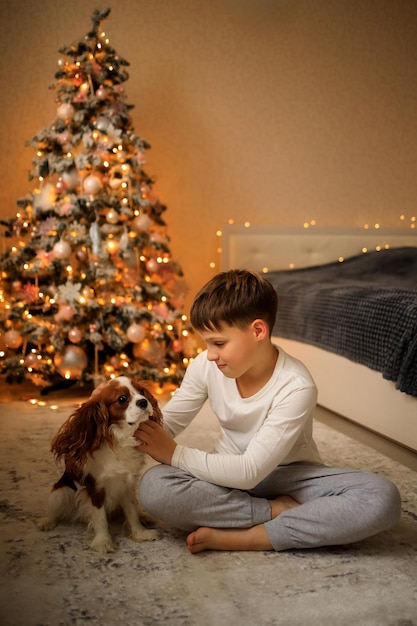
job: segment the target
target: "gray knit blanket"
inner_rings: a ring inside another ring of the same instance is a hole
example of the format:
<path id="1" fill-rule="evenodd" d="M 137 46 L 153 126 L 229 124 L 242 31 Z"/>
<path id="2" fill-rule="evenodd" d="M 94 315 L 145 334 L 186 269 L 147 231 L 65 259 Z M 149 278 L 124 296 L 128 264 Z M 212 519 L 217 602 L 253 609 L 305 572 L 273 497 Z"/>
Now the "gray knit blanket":
<path id="1" fill-rule="evenodd" d="M 273 331 L 274 335 L 304 342 L 343 356 L 382 373 L 382 377 L 395 382 L 397 389 L 417 398 L 417 247 L 403 247 L 367 253 L 339 262 L 297 270 L 270 272 L 266 276 L 277 290 L 279 301 L 277 321 Z"/>

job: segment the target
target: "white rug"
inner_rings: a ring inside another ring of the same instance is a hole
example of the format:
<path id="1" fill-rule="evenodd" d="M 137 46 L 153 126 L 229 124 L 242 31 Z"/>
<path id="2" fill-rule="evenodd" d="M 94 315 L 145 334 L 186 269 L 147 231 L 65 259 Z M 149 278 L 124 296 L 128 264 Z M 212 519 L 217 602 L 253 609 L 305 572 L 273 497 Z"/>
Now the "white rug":
<path id="1" fill-rule="evenodd" d="M 47 400 L 47 406 L 42 408 L 16 399 L 0 403 L 0 488 L 1 550 L 0 623 L 4 626 L 51 626 L 87 624 L 131 626 L 257 625 L 312 626 L 417 626 L 417 508 L 416 473 L 320 423 L 316 423 L 316 439 L 323 457 L 328 464 L 368 469 L 390 477 L 400 489 L 403 500 L 403 515 L 400 524 L 391 531 L 352 546 L 282 553 L 208 552 L 193 556 L 185 548 L 185 534 L 164 529 L 162 539 L 156 542 L 137 544 L 122 536 L 122 526 L 115 522 L 111 528 L 120 540 L 118 552 L 102 557 L 89 549 L 85 526 L 64 525 L 48 533 L 40 533 L 34 521 L 44 513 L 51 484 L 60 474 L 49 452 L 51 437 L 76 404 L 75 398 Z M 211 411 L 206 407 L 181 440 L 207 450 L 216 431 Z M 49 407 L 54 401 L 59 405 L 55 411 Z"/>

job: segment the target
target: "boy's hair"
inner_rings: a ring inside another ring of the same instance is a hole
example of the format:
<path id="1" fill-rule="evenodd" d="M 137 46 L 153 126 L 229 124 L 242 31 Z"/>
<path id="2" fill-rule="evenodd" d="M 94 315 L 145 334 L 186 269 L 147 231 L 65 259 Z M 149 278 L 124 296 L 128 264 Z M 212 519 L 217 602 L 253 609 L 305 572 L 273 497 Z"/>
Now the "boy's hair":
<path id="1" fill-rule="evenodd" d="M 278 295 L 270 282 L 257 273 L 246 270 L 235 269 L 217 274 L 198 292 L 191 307 L 190 316 L 191 323 L 197 331 L 210 330 L 220 330 L 223 324 L 244 328 L 256 319 L 261 319 L 267 323 L 270 337 L 275 323 L 278 305 Z"/>

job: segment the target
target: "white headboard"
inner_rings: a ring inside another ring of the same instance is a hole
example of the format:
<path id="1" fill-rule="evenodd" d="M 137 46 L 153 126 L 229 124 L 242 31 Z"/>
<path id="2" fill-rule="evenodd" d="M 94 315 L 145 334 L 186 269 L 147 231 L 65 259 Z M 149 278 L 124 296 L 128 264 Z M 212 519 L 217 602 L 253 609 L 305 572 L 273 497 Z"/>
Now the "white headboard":
<path id="1" fill-rule="evenodd" d="M 322 228 L 312 227 L 308 228 L 290 227 L 228 226 L 222 228 L 222 270 L 237 268 L 259 271 L 306 267 L 334 261 L 361 253 L 364 249 L 369 251 L 386 247 L 417 246 L 417 231 L 409 228 L 376 229 L 354 228 Z"/>

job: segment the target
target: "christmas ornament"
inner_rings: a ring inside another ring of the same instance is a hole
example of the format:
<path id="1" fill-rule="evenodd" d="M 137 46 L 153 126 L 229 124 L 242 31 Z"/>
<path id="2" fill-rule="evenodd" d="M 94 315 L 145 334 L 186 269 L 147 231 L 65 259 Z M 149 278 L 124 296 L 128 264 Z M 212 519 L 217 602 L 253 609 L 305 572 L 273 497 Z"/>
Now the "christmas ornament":
<path id="1" fill-rule="evenodd" d="M 110 120 L 105 117 L 101 116 L 97 118 L 95 123 L 95 127 L 102 132 L 106 132 L 111 124 Z"/>
<path id="2" fill-rule="evenodd" d="M 178 353 L 182 351 L 183 349 L 183 343 L 181 340 L 175 339 L 172 344 L 172 348 L 174 353 Z"/>
<path id="3" fill-rule="evenodd" d="M 57 112 L 57 116 L 59 119 L 66 120 L 72 120 L 74 116 L 75 110 L 71 103 L 63 103 L 58 107 Z"/>
<path id="4" fill-rule="evenodd" d="M 13 349 L 17 349 L 22 345 L 23 341 L 23 340 L 19 332 L 15 330 L 10 330 L 5 333 L 4 338 L 5 344 L 7 348 Z"/>
<path id="5" fill-rule="evenodd" d="M 65 192 L 67 188 L 65 183 L 61 177 L 57 182 L 55 186 L 56 190 L 58 194 L 61 194 Z"/>
<path id="6" fill-rule="evenodd" d="M 117 370 L 122 366 L 122 360 L 120 356 L 119 355 L 115 355 L 110 358 L 110 363 L 113 368 Z"/>
<path id="7" fill-rule="evenodd" d="M 82 331 L 77 327 L 72 327 L 68 332 L 68 336 L 69 340 L 73 343 L 78 343 L 81 341 L 82 337 Z"/>
<path id="8" fill-rule="evenodd" d="M 116 156 L 116 157 L 119 162 L 123 163 L 126 161 L 127 155 L 126 151 L 122 150 L 119 150 Z"/>
<path id="9" fill-rule="evenodd" d="M 53 207 L 56 201 L 56 192 L 55 185 L 50 183 L 46 183 L 38 193 L 34 196 L 34 208 L 37 208 L 43 211 L 47 211 Z"/>
<path id="10" fill-rule="evenodd" d="M 72 134 L 67 130 L 64 131 L 56 134 L 56 140 L 62 145 L 64 145 L 69 144 L 72 138 Z"/>
<path id="11" fill-rule="evenodd" d="M 159 366 L 163 364 L 165 352 L 163 344 L 154 340 L 150 340 L 146 338 L 140 343 L 134 344 L 133 349 L 133 353 L 135 357 L 140 358 L 146 361 L 155 366 Z"/>
<path id="12" fill-rule="evenodd" d="M 159 267 L 159 265 L 156 259 L 152 258 L 146 263 L 146 267 L 150 274 L 153 274 L 157 272 Z"/>
<path id="13" fill-rule="evenodd" d="M 119 189 L 122 183 L 122 178 L 116 175 L 116 176 L 111 177 L 109 180 L 109 185 L 111 188 L 111 189 L 115 190 Z"/>
<path id="14" fill-rule="evenodd" d="M 93 298 L 94 296 L 94 290 L 91 288 L 87 286 L 85 286 L 81 291 L 82 296 L 85 298 Z"/>
<path id="15" fill-rule="evenodd" d="M 39 289 L 36 284 L 26 283 L 23 287 L 20 294 L 21 300 L 28 304 L 31 304 L 37 301 L 39 297 Z"/>
<path id="16" fill-rule="evenodd" d="M 85 192 L 89 194 L 94 195 L 98 193 L 102 187 L 102 184 L 101 179 L 94 175 L 89 175 L 84 179 L 83 184 L 83 188 Z"/>
<path id="17" fill-rule="evenodd" d="M 81 283 L 75 283 L 71 280 L 67 280 L 65 284 L 63 284 L 58 287 L 58 291 L 60 298 L 61 302 L 65 302 L 69 304 L 73 304 L 74 302 L 78 301 L 80 297 L 81 287 L 82 287 Z"/>
<path id="18" fill-rule="evenodd" d="M 54 245 L 52 249 L 52 256 L 57 259 L 64 259 L 68 258 L 71 254 L 72 249 L 68 242 L 64 241 L 65 240 L 61 240 L 54 244 Z"/>
<path id="19" fill-rule="evenodd" d="M 91 225 L 89 232 L 90 239 L 91 241 L 92 251 L 94 255 L 98 255 L 100 252 L 102 246 L 101 244 L 101 240 L 98 223 L 97 221 L 94 221 Z"/>
<path id="20" fill-rule="evenodd" d="M 28 367 L 35 367 L 39 362 L 38 356 L 35 352 L 31 352 L 25 356 L 25 365 Z"/>
<path id="21" fill-rule="evenodd" d="M 99 87 L 96 91 L 96 97 L 100 100 L 105 100 L 108 94 L 107 90 L 105 88 L 101 87 Z"/>
<path id="22" fill-rule="evenodd" d="M 82 263 L 86 262 L 88 259 L 88 254 L 87 249 L 83 248 L 82 248 L 76 251 L 76 258 Z"/>
<path id="23" fill-rule="evenodd" d="M 126 335 L 129 340 L 133 343 L 138 343 L 144 339 L 146 333 L 144 327 L 141 325 L 136 323 L 132 323 L 128 328 L 126 332 Z"/>
<path id="24" fill-rule="evenodd" d="M 64 217 L 70 215 L 74 207 L 73 206 L 70 202 L 63 202 L 58 208 L 57 206 L 56 212 L 57 212 L 59 216 Z"/>
<path id="25" fill-rule="evenodd" d="M 151 221 L 148 215 L 144 214 L 140 214 L 139 216 L 134 219 L 131 226 L 133 231 L 139 232 L 144 231 L 148 231 L 151 224 Z"/>
<path id="26" fill-rule="evenodd" d="M 72 169 L 67 171 L 62 174 L 62 178 L 65 183 L 65 184 L 69 190 L 75 189 L 77 187 L 79 180 L 78 173 L 76 169 Z"/>
<path id="27" fill-rule="evenodd" d="M 83 371 L 87 366 L 88 360 L 84 350 L 77 346 L 67 346 L 62 352 L 58 353 L 54 356 L 54 364 L 56 369 L 60 375 L 67 379 L 75 379 L 80 378 Z"/>
<path id="28" fill-rule="evenodd" d="M 68 321 L 72 319 L 75 313 L 75 312 L 74 308 L 69 305 L 65 304 L 61 304 L 58 311 L 54 316 L 56 321 Z"/>
<path id="29" fill-rule="evenodd" d="M 111 224 L 116 224 L 119 222 L 120 218 L 120 217 L 117 211 L 113 209 L 109 209 L 106 215 L 106 221 Z"/>
<path id="30" fill-rule="evenodd" d="M 86 102 L 88 98 L 88 94 L 84 91 L 79 91 L 73 98 L 73 102 L 78 103 L 82 102 Z"/>
<path id="31" fill-rule="evenodd" d="M 154 306 L 153 310 L 156 315 L 160 316 L 164 319 L 167 320 L 169 314 L 169 310 L 166 304 L 165 303 L 161 303 Z"/>

